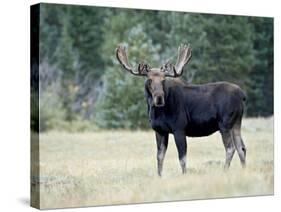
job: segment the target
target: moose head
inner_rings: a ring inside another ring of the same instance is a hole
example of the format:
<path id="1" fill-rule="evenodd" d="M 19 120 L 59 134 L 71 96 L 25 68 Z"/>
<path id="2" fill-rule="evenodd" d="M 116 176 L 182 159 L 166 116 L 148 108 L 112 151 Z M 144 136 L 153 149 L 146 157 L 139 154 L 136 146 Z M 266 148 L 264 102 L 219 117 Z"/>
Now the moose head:
<path id="1" fill-rule="evenodd" d="M 133 68 L 130 64 L 128 60 L 128 55 L 127 57 L 125 46 L 119 45 L 116 49 L 116 56 L 118 60 L 125 70 L 136 76 L 146 76 L 147 80 L 146 85 L 152 97 L 154 106 L 159 107 L 163 107 L 165 104 L 165 98 L 164 87 L 165 77 L 171 77 L 175 78 L 181 76 L 183 72 L 184 67 L 191 58 L 191 49 L 189 44 L 181 44 L 178 49 L 178 56 L 177 61 L 175 65 L 169 61 L 159 68 L 151 68 L 148 64 L 144 63 L 139 63 L 137 68 Z"/>

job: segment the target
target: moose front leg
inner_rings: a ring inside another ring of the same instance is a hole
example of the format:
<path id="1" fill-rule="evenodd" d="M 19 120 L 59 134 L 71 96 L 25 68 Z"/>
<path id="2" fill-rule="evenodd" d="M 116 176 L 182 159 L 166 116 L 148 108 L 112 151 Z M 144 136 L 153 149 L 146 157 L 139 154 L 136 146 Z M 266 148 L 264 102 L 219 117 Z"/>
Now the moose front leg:
<path id="1" fill-rule="evenodd" d="M 182 169 L 182 173 L 185 174 L 186 172 L 186 155 L 187 149 L 186 136 L 184 131 L 178 131 L 180 132 L 175 132 L 174 135 L 175 140 L 177 149 L 178 151 L 178 155 L 180 163 Z"/>
<path id="2" fill-rule="evenodd" d="M 158 171 L 158 175 L 161 177 L 162 174 L 163 164 L 164 159 L 168 144 L 168 134 L 161 134 L 157 132 L 156 133 L 157 149 L 157 159 Z"/>

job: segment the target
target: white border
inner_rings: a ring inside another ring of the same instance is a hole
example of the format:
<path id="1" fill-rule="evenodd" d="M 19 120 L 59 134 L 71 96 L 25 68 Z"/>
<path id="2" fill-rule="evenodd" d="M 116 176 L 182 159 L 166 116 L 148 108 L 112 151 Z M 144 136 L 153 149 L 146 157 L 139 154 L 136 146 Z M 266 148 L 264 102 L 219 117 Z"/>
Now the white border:
<path id="1" fill-rule="evenodd" d="M 2 1 L 0 11 L 0 24 L 1 28 L 0 47 L 1 55 L 0 59 L 1 63 L 0 70 L 0 95 L 1 99 L 0 116 L 0 132 L 1 151 L 0 155 L 1 167 L 1 190 L 1 211 L 26 211 L 33 210 L 28 206 L 29 192 L 29 89 L 29 5 L 39 2 L 37 1 L 17 1 Z M 162 203 L 101 207 L 78 209 L 70 209 L 69 211 L 88 211 L 92 210 L 101 211 L 109 211 L 113 210 L 117 212 L 153 210 L 168 211 L 172 210 L 187 211 L 204 211 L 208 210 L 225 211 L 229 212 L 234 211 L 265 211 L 276 210 L 281 199 L 280 190 L 280 147 L 279 143 L 281 126 L 280 125 L 280 83 L 276 80 L 281 79 L 280 74 L 280 41 L 281 37 L 280 28 L 280 7 L 277 0 L 257 1 L 234 0 L 230 1 L 216 0 L 209 1 L 197 0 L 186 0 L 158 1 L 144 0 L 140 1 L 124 0 L 90 0 L 57 0 L 55 1 L 45 1 L 52 3 L 61 3 L 106 6 L 133 8 L 153 9 L 210 13 L 243 15 L 266 16 L 274 17 L 275 57 L 275 83 L 274 87 L 275 97 L 275 192 L 275 196 L 242 198 L 235 198 L 219 200 L 208 200 Z"/>

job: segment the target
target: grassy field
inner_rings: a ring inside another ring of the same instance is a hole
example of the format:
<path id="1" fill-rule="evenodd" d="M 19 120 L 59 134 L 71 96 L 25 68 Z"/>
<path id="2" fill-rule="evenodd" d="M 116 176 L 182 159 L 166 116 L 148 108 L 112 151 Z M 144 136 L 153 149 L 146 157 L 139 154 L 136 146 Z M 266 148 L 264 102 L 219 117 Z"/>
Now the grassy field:
<path id="1" fill-rule="evenodd" d="M 40 186 L 40 202 L 41 208 L 55 208 L 100 205 L 130 203 L 198 199 L 273 194 L 273 118 L 266 119 L 258 118 L 254 119 L 246 119 L 243 123 L 242 133 L 247 149 L 247 168 L 242 170 L 237 153 L 235 153 L 229 172 L 222 171 L 225 158 L 225 153 L 221 139 L 220 134 L 216 133 L 211 136 L 202 138 L 188 138 L 187 169 L 187 174 L 182 176 L 177 154 L 173 136 L 170 135 L 168 151 L 164 162 L 163 177 L 158 178 L 156 167 L 156 144 L 153 131 L 109 131 L 78 133 L 49 132 L 40 135 L 40 178 L 36 186 Z"/>

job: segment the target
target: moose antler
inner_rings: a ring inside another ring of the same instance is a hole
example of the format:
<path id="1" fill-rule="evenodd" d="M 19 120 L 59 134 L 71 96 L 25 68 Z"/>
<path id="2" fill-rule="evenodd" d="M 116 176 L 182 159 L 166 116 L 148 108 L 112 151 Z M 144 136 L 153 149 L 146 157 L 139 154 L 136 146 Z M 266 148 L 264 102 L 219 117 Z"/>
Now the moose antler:
<path id="1" fill-rule="evenodd" d="M 116 56 L 119 62 L 123 67 L 126 70 L 135 75 L 142 76 L 146 76 L 150 69 L 151 68 L 147 65 L 149 64 L 141 63 L 139 64 L 137 70 L 136 70 L 129 64 L 125 46 L 119 45 L 116 49 Z"/>
<path id="2" fill-rule="evenodd" d="M 184 66 L 185 66 L 190 59 L 192 55 L 191 52 L 190 44 L 181 44 L 178 49 L 178 56 L 177 61 L 175 65 L 171 64 L 170 61 L 169 61 L 161 67 L 161 70 L 165 72 L 165 76 L 172 77 L 178 77 L 182 75 Z"/>

